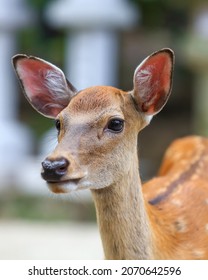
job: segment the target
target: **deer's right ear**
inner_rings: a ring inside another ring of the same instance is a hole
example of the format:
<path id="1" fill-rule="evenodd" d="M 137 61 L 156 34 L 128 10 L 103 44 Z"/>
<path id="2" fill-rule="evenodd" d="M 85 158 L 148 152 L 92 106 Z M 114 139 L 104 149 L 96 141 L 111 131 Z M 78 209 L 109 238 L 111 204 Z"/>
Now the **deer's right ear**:
<path id="1" fill-rule="evenodd" d="M 50 118 L 54 118 L 67 106 L 71 99 L 77 92 L 75 88 L 68 82 L 64 74 L 58 67 L 39 58 L 23 55 L 17 55 L 12 58 L 13 64 L 21 84 L 24 92 L 29 102 L 37 111 L 45 116 Z"/>

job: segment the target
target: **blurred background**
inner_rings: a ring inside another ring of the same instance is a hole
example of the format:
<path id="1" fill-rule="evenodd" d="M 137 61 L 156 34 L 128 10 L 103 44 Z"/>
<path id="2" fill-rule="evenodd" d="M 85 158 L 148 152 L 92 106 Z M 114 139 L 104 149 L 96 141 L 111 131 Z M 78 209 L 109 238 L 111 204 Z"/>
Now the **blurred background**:
<path id="1" fill-rule="evenodd" d="M 79 89 L 94 85 L 111 85 L 127 90 L 131 90 L 134 70 L 143 59 L 153 52 L 165 47 L 173 48 L 176 58 L 172 95 L 164 109 L 141 134 L 139 140 L 139 148 L 141 175 L 144 181 L 156 174 L 165 150 L 174 139 L 190 134 L 208 135 L 208 14 L 208 1 L 196 0 L 183 1 L 155 0 L 107 0 L 103 1 L 89 0 L 1 0 L 0 21 L 0 168 L 0 259 L 102 259 L 103 255 L 92 200 L 89 192 L 84 192 L 62 196 L 53 195 L 47 190 L 47 186 L 40 178 L 41 161 L 56 146 L 56 132 L 54 128 L 54 122 L 43 117 L 34 111 L 23 96 L 11 64 L 11 57 L 19 52 L 40 57 L 51 62 L 64 70 L 69 80 Z"/>

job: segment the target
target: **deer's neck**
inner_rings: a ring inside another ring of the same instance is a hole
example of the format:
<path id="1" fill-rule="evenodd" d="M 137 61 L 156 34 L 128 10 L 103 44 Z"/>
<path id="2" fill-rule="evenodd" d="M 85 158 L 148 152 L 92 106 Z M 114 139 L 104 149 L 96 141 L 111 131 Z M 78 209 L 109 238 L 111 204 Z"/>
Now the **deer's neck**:
<path id="1" fill-rule="evenodd" d="M 102 189 L 92 191 L 96 209 L 98 222 L 105 255 L 106 259 L 152 259 L 152 245 L 150 230 L 141 188 L 141 183 L 138 171 L 138 160 L 130 170 L 128 176 L 124 176 L 120 181 L 109 187 Z"/>

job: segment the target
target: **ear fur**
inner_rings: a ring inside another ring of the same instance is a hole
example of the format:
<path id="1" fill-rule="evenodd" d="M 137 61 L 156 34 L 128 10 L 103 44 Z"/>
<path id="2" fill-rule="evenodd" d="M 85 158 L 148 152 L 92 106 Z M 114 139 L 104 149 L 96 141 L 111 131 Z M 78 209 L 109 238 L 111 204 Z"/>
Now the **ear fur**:
<path id="1" fill-rule="evenodd" d="M 76 90 L 70 83 L 66 78 L 63 72 L 59 68 L 52 64 L 39 58 L 31 56 L 21 55 L 17 55 L 12 58 L 13 65 L 22 87 L 24 93 L 30 104 L 40 113 L 47 117 L 51 118 L 55 118 L 68 104 L 71 98 L 76 94 Z"/>
<path id="2" fill-rule="evenodd" d="M 149 119 L 160 111 L 166 103 L 170 95 L 172 86 L 172 81 L 174 61 L 174 54 L 172 50 L 168 49 L 163 49 L 154 53 L 145 59 L 136 69 L 134 75 L 134 88 L 132 93 L 138 110 L 145 114 Z"/>

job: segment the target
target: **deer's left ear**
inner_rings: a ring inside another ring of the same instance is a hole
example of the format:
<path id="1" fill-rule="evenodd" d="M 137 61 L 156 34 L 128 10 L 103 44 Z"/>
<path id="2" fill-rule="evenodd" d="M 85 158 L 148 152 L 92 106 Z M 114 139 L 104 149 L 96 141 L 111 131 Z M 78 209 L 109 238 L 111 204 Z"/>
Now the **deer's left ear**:
<path id="1" fill-rule="evenodd" d="M 162 49 L 146 58 L 136 69 L 134 75 L 134 88 L 132 93 L 139 111 L 143 112 L 146 116 L 152 116 L 158 113 L 163 107 L 167 101 L 169 97 L 171 92 L 172 82 L 172 77 L 174 61 L 174 54 L 172 50 L 168 49 Z"/>

